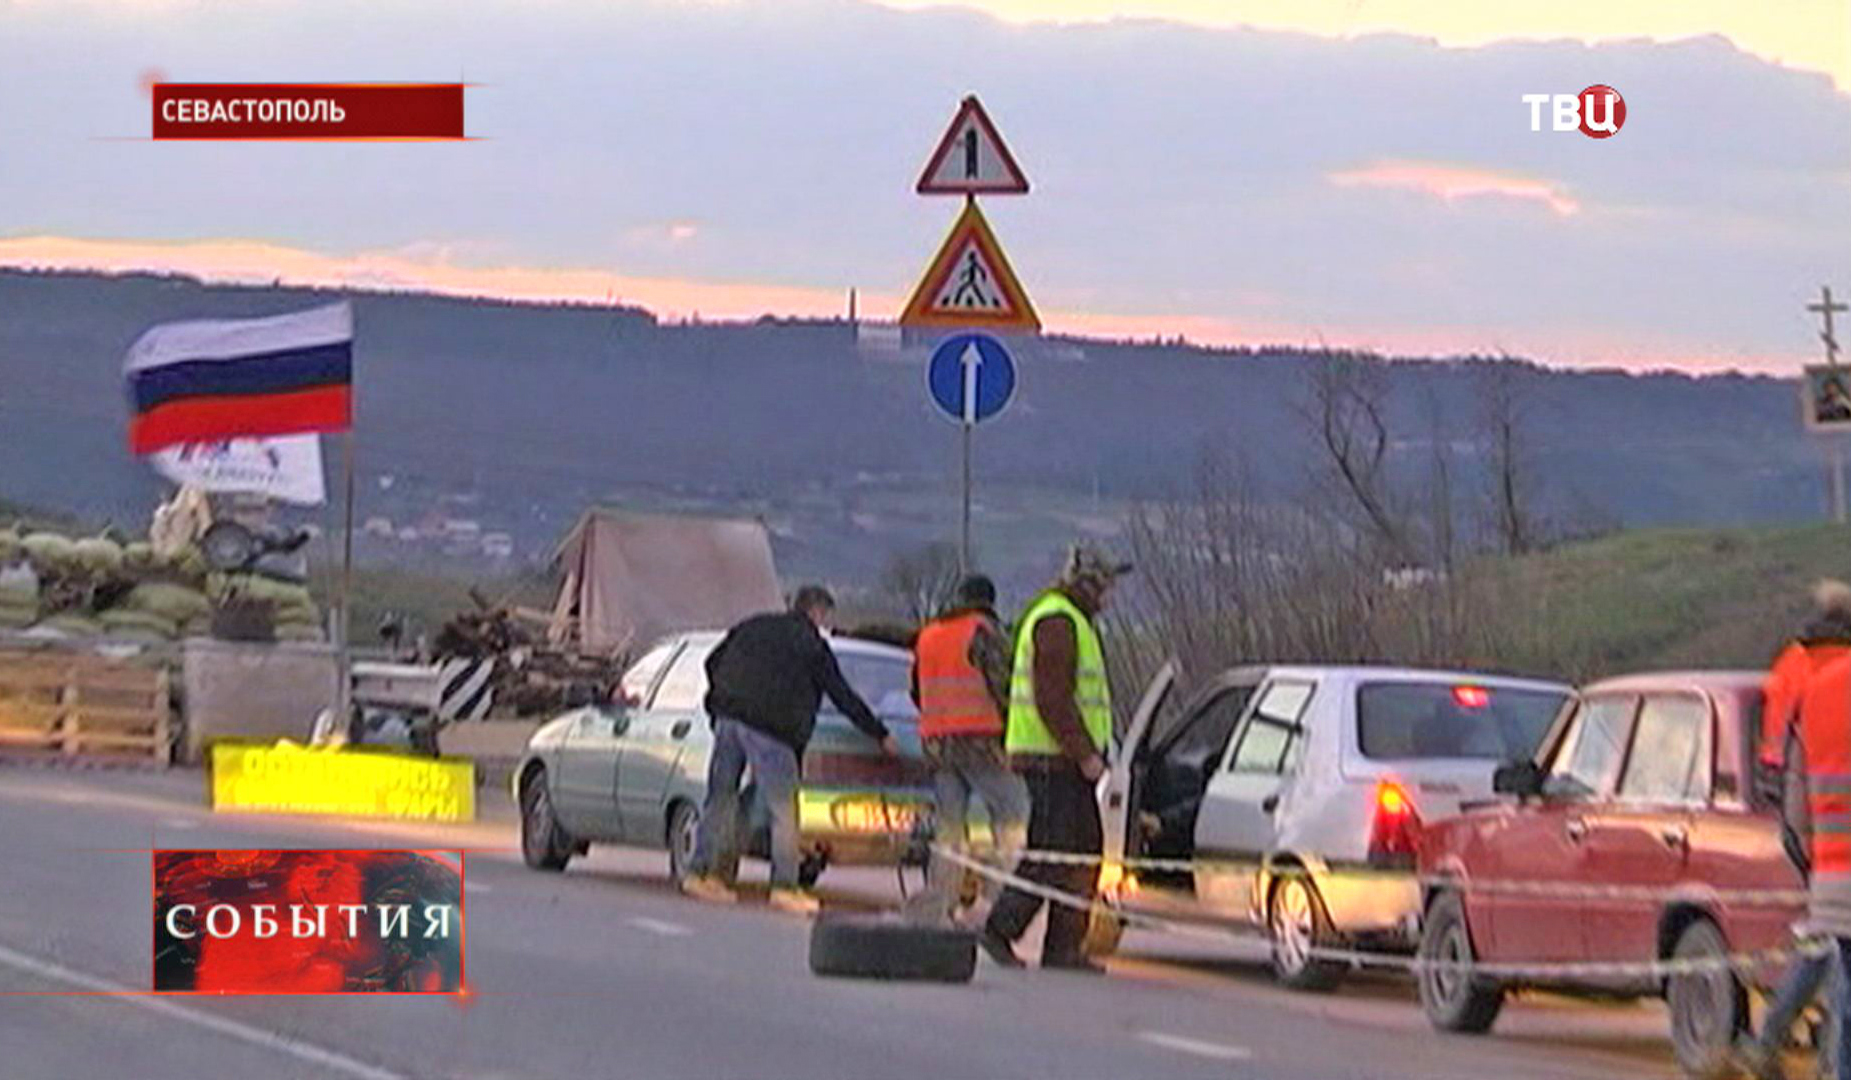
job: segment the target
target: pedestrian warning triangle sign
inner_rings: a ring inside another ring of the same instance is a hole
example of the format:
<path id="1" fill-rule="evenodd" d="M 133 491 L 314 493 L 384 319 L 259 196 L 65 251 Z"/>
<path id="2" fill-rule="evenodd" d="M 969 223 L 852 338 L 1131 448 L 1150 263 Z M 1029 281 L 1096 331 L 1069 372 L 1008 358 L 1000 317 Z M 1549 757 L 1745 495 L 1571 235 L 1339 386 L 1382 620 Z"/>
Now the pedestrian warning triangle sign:
<path id="1" fill-rule="evenodd" d="M 902 327 L 961 327 L 1030 332 L 1040 331 L 1040 322 L 1026 294 L 975 201 L 968 203 L 913 293 L 898 321 Z"/>
<path id="2" fill-rule="evenodd" d="M 1029 190 L 1028 180 L 1010 153 L 975 95 L 965 98 L 917 182 L 916 191 L 920 194 L 1026 194 Z"/>

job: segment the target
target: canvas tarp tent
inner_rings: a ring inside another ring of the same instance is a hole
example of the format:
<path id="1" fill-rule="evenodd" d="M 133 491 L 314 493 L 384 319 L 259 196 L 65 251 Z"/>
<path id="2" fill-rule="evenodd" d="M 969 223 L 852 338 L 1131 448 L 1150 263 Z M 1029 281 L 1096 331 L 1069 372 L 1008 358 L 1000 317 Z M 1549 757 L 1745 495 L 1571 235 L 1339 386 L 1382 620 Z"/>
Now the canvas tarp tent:
<path id="1" fill-rule="evenodd" d="M 553 636 L 556 641 L 573 638 L 585 651 L 607 653 L 638 650 L 665 634 L 694 629 L 722 629 L 749 615 L 781 607 L 781 595 L 767 532 L 759 521 L 592 510 L 581 516 L 554 556 L 564 575 L 554 607 Z"/>

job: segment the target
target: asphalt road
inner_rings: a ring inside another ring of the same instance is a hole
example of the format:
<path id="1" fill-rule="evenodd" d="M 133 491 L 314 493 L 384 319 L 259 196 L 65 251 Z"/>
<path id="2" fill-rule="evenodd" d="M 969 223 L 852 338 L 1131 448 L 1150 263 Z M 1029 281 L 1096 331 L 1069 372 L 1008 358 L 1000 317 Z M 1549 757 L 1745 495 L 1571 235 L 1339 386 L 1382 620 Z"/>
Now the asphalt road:
<path id="1" fill-rule="evenodd" d="M 519 862 L 510 810 L 491 801 L 488 821 L 444 828 L 209 813 L 198 773 L 141 774 L 0 767 L 0 1080 L 191 1080 L 204 1077 L 491 1080 L 592 1077 L 923 1078 L 1233 1077 L 1277 1080 L 1673 1077 L 1658 1006 L 1592 1005 L 1538 997 L 1513 1003 L 1491 1038 L 1440 1037 L 1427 1027 L 1407 983 L 1370 975 L 1329 996 L 1299 996 L 1270 987 L 1251 950 L 1133 934 L 1108 978 L 981 967 L 971 986 L 888 985 L 817 979 L 806 970 L 807 922 L 766 909 L 756 896 L 733 908 L 694 904 L 667 887 L 663 855 L 601 848 L 560 876 L 529 872 Z M 466 847 L 469 998 L 210 998 L 149 995 L 149 849 L 208 847 Z M 835 871 L 833 902 L 893 889 L 891 874 Z"/>

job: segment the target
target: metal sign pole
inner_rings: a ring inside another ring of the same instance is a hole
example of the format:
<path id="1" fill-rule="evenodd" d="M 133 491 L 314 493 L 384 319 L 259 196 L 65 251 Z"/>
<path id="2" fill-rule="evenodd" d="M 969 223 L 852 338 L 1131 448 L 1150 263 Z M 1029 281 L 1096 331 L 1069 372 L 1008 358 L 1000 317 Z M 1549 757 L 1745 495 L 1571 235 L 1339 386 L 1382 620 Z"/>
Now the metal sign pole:
<path id="1" fill-rule="evenodd" d="M 969 574 L 972 565 L 971 536 L 972 504 L 972 435 L 974 424 L 967 422 L 961 424 L 962 491 L 961 538 L 959 552 L 960 574 Z"/>

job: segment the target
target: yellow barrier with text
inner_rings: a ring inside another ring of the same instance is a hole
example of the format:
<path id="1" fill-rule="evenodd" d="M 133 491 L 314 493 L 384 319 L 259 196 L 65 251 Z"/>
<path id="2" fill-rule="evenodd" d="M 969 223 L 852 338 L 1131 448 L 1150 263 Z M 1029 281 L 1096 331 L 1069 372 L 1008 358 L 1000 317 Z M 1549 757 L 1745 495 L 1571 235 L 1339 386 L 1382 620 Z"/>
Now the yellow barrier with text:
<path id="1" fill-rule="evenodd" d="M 473 761 L 463 758 L 433 758 L 367 748 L 310 748 L 287 742 L 258 744 L 222 741 L 211 746 L 211 807 L 216 811 L 349 815 L 441 822 L 473 822 L 475 781 Z"/>

